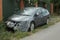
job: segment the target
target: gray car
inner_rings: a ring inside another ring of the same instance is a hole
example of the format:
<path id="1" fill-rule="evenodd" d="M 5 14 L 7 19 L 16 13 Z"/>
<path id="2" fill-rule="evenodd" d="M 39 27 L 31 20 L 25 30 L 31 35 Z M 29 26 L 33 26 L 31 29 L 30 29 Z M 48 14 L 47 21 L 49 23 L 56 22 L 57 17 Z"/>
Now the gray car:
<path id="1" fill-rule="evenodd" d="M 12 28 L 14 29 L 12 30 L 16 30 L 23 31 L 27 32 L 28 30 L 33 31 L 35 27 L 38 27 L 36 26 L 41 25 L 45 23 L 48 24 L 49 14 L 48 10 L 40 7 L 29 7 L 25 8 L 21 11 L 19 11 L 15 14 L 8 18 L 8 20 L 6 22 L 7 27 Z"/>

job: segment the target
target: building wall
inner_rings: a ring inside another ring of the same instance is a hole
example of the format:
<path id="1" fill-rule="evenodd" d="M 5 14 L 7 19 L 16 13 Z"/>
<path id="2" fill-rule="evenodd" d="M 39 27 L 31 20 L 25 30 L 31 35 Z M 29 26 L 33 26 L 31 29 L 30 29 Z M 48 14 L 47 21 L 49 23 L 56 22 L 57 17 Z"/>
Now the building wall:
<path id="1" fill-rule="evenodd" d="M 2 19 L 2 0 L 0 0 L 0 22 Z"/>
<path id="2" fill-rule="evenodd" d="M 14 4 L 15 0 L 3 0 L 3 5 L 2 3 L 3 7 L 3 20 L 5 20 L 10 16 L 14 14 L 15 5 Z"/>

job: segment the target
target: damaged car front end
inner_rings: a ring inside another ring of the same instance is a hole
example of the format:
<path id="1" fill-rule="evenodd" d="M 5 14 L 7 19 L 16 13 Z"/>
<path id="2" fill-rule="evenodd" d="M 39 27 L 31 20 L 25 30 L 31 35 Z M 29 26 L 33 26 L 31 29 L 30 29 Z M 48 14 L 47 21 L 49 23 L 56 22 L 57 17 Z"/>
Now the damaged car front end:
<path id="1" fill-rule="evenodd" d="M 30 24 L 29 21 L 22 21 L 18 22 L 14 21 L 6 21 L 6 23 L 7 27 L 12 28 L 14 30 L 25 31 L 25 32 L 29 30 L 28 29 L 30 25 L 28 24 Z"/>

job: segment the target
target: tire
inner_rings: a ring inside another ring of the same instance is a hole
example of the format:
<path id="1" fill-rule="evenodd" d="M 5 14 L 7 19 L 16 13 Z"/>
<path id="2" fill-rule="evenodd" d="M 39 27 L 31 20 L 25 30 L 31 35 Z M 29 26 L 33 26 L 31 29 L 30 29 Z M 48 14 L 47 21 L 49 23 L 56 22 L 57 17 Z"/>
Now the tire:
<path id="1" fill-rule="evenodd" d="M 30 26 L 29 31 L 33 31 L 35 27 L 35 25 L 32 21 L 32 23 L 30 23 Z"/>
<path id="2" fill-rule="evenodd" d="M 47 25 L 49 23 L 49 19 L 47 19 L 46 22 Z"/>

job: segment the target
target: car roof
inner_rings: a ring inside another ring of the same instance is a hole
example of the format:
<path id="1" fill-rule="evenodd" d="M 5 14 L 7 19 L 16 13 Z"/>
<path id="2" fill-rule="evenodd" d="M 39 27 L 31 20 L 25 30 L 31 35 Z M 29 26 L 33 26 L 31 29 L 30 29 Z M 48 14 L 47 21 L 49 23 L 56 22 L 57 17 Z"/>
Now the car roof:
<path id="1" fill-rule="evenodd" d="M 41 9 L 48 10 L 42 7 L 25 7 L 25 9 L 29 9 L 33 10 L 36 9 L 34 10 L 39 9 L 40 9 L 43 10 Z"/>

